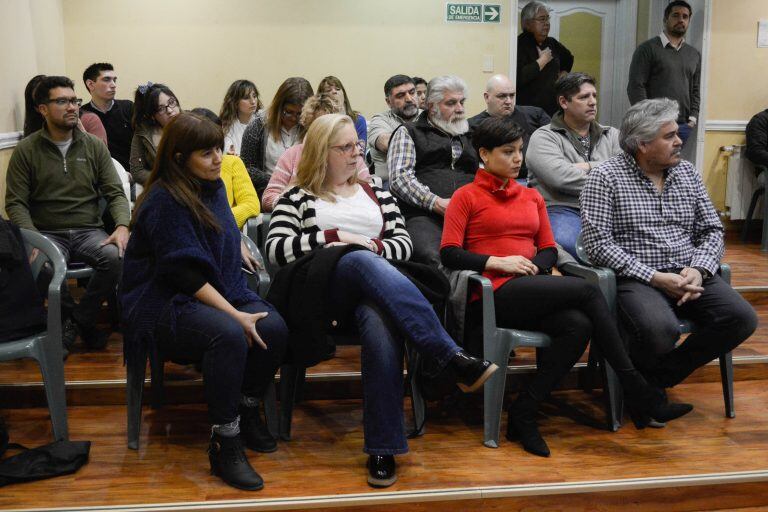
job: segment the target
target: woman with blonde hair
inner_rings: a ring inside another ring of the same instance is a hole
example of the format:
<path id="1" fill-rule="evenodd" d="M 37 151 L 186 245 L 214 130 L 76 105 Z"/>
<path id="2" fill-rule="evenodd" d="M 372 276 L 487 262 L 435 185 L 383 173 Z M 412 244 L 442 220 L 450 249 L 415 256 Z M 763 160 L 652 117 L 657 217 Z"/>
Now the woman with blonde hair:
<path id="1" fill-rule="evenodd" d="M 229 87 L 225 95 L 219 115 L 225 136 L 224 152 L 228 154 L 240 155 L 242 139 L 245 130 L 263 108 L 258 89 L 252 81 L 240 79 L 233 82 Z"/>
<path id="2" fill-rule="evenodd" d="M 291 331 L 288 344 L 294 362 L 307 367 L 327 357 L 330 326 L 342 330 L 347 323 L 360 340 L 363 390 L 364 451 L 368 454 L 368 483 L 375 487 L 387 487 L 396 481 L 394 455 L 408 452 L 404 428 L 402 366 L 404 337 L 415 347 L 452 371 L 459 387 L 466 391 L 477 390 L 497 368 L 492 363 L 471 357 L 461 350 L 443 328 L 432 306 L 412 280 L 401 272 L 413 247 L 396 203 L 387 191 L 357 179 L 357 159 L 363 147 L 348 115 L 330 114 L 316 119 L 308 129 L 295 185 L 279 199 L 273 213 L 265 248 L 271 261 L 282 267 L 275 277 L 268 297 L 285 317 Z M 409 264 L 412 277 L 416 264 Z M 422 272 L 434 270 L 420 265 Z"/>
<path id="3" fill-rule="evenodd" d="M 359 139 L 366 143 L 367 139 L 367 123 L 365 117 L 360 113 L 352 108 L 346 91 L 340 79 L 334 76 L 327 76 L 318 84 L 317 92 L 329 95 L 339 107 L 339 112 L 347 115 L 352 119 Z"/>
<path id="4" fill-rule="evenodd" d="M 257 193 L 261 196 L 280 157 L 287 149 L 300 142 L 303 135 L 299 120 L 304 103 L 313 93 L 312 87 L 306 79 L 299 77 L 293 77 L 285 80 L 279 87 L 268 109 L 260 114 L 248 125 L 243 134 L 240 155 L 247 169 Z"/>
<path id="5" fill-rule="evenodd" d="M 303 142 L 288 149 L 279 159 L 268 184 L 262 196 L 262 204 L 264 212 L 271 212 L 280 196 L 295 180 L 304 145 Z M 303 108 L 299 124 L 306 130 L 316 118 L 325 115 L 340 112 L 338 104 L 325 94 L 316 94 L 308 99 Z M 370 174 L 364 159 L 360 154 L 358 158 L 357 175 L 359 179 L 370 182 Z"/>

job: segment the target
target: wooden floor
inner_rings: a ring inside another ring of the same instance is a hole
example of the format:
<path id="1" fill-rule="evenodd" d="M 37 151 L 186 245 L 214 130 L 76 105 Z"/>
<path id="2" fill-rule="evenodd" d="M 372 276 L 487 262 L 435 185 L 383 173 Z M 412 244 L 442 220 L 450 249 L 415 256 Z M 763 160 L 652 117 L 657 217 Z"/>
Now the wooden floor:
<path id="1" fill-rule="evenodd" d="M 257 494 L 234 490 L 208 474 L 206 453 L 208 426 L 203 405 L 173 405 L 158 411 L 145 411 L 139 452 L 125 448 L 125 407 L 74 407 L 69 410 L 71 439 L 92 441 L 91 462 L 75 475 L 3 488 L 0 492 L 0 509 L 59 508 L 81 509 L 92 506 L 149 506 L 185 502 L 183 510 L 198 502 L 214 505 L 223 500 L 242 501 L 239 506 L 255 509 L 299 502 L 305 507 L 395 503 L 399 500 L 451 502 L 481 497 L 515 497 L 527 500 L 536 495 L 569 492 L 576 494 L 605 491 L 680 488 L 698 480 L 715 484 L 721 479 L 758 485 L 768 506 L 768 387 L 766 381 L 737 382 L 737 418 L 725 419 L 718 384 L 694 384 L 678 386 L 671 393 L 672 398 L 693 403 L 696 409 L 686 417 L 668 424 L 667 428 L 638 430 L 627 424 L 617 434 L 591 428 L 553 414 L 541 420 L 542 432 L 552 449 L 552 458 L 545 459 L 526 454 L 517 444 L 503 440 L 500 449 L 488 449 L 481 444 L 482 427 L 476 414 L 470 422 L 458 414 L 431 409 L 426 435 L 410 441 L 411 453 L 398 457 L 398 483 L 384 491 L 375 491 L 366 486 L 362 443 L 361 404 L 359 400 L 308 402 L 296 408 L 293 441 L 281 443 L 278 451 L 269 455 L 249 452 L 249 459 L 266 480 L 265 489 Z M 50 440 L 50 432 L 44 409 L 4 410 L 12 441 L 38 446 Z M 579 392 L 562 392 L 556 396 L 588 411 L 598 406 L 590 396 Z M 338 497 L 335 505 L 327 505 L 322 496 Z"/>

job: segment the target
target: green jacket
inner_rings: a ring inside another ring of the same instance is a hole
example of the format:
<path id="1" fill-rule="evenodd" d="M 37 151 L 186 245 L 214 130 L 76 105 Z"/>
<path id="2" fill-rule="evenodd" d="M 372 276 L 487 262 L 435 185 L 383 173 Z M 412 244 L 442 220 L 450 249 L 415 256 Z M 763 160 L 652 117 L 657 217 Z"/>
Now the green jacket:
<path id="1" fill-rule="evenodd" d="M 99 139 L 76 128 L 73 132 L 73 140 L 64 159 L 45 127 L 20 141 L 12 154 L 7 172 L 6 211 L 11 221 L 23 228 L 45 231 L 73 229 L 103 228 L 99 199 L 104 199 L 116 225 L 128 226 L 130 219 L 129 205 L 106 145 Z"/>

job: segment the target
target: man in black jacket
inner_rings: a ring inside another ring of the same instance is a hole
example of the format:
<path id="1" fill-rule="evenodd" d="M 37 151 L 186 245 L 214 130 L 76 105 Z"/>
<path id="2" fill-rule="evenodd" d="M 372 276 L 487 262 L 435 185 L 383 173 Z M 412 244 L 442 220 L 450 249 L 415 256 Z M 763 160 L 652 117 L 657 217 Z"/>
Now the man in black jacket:
<path id="1" fill-rule="evenodd" d="M 96 63 L 89 66 L 83 73 L 83 81 L 91 96 L 91 101 L 80 108 L 95 113 L 101 120 L 107 134 L 108 148 L 111 156 L 121 164 L 125 170 L 129 170 L 129 158 L 131 142 L 133 137 L 132 119 L 133 111 L 133 102 L 129 100 L 115 100 L 117 85 L 117 76 L 112 65 L 108 63 Z"/>
<path id="2" fill-rule="evenodd" d="M 505 75 L 500 74 L 493 76 L 488 80 L 484 94 L 484 99 L 487 106 L 486 110 L 474 116 L 468 120 L 471 129 L 473 130 L 483 121 L 493 116 L 503 117 L 508 116 L 523 129 L 523 154 L 525 154 L 530 137 L 537 128 L 549 124 L 551 120 L 549 115 L 541 108 L 533 106 L 516 105 L 516 92 L 514 83 Z M 525 183 L 527 175 L 527 168 L 524 160 L 517 179 Z"/>
<path id="3" fill-rule="evenodd" d="M 768 167 L 768 109 L 753 116 L 747 125 L 746 130 L 746 157 L 755 165 Z"/>
<path id="4" fill-rule="evenodd" d="M 550 28 L 550 16 L 548 7 L 541 2 L 533 1 L 524 6 L 521 13 L 522 33 L 518 36 L 517 47 L 517 80 L 518 102 L 523 105 L 537 106 L 545 110 L 550 117 L 558 110 L 554 84 L 559 77 L 572 70 L 574 58 L 570 51 L 554 38 L 548 36 Z"/>
<path id="5" fill-rule="evenodd" d="M 466 83 L 458 76 L 438 76 L 429 82 L 427 92 L 427 108 L 413 122 L 405 123 L 395 130 L 390 141 L 387 160 L 391 191 L 398 200 L 401 211 L 406 220 L 406 228 L 413 242 L 413 261 L 436 266 L 440 264 L 439 250 L 445 211 L 452 195 L 458 188 L 473 181 L 479 162 L 479 158 L 471 143 L 468 121 L 465 116 L 464 105 L 467 93 Z"/>

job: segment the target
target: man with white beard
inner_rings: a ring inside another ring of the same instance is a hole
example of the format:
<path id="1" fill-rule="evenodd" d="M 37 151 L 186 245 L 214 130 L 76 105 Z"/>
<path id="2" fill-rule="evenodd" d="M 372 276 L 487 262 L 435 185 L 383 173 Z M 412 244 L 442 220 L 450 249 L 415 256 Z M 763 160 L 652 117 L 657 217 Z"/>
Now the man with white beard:
<path id="1" fill-rule="evenodd" d="M 387 160 L 391 191 L 398 198 L 401 211 L 406 220 L 406 227 L 414 245 L 413 260 L 436 266 L 440 263 L 439 251 L 443 225 L 443 217 L 452 195 L 460 187 L 473 181 L 479 162 L 468 133 L 469 128 L 464 109 L 464 103 L 468 92 L 466 83 L 458 76 L 438 76 L 429 82 L 427 90 L 427 108 L 413 122 L 403 124 L 394 132 L 390 141 Z"/>

